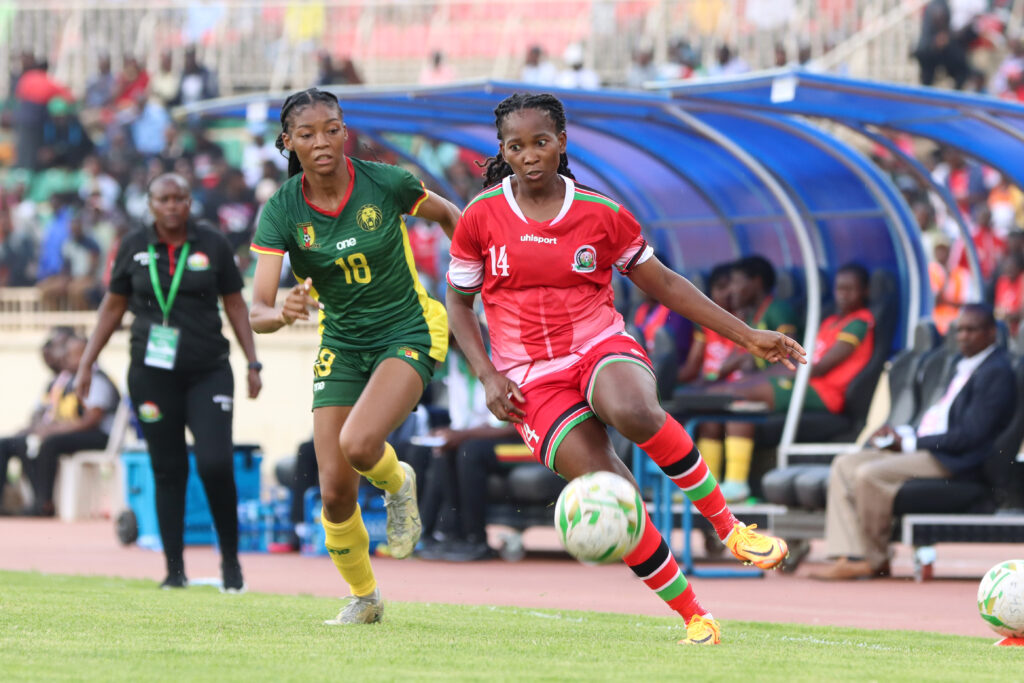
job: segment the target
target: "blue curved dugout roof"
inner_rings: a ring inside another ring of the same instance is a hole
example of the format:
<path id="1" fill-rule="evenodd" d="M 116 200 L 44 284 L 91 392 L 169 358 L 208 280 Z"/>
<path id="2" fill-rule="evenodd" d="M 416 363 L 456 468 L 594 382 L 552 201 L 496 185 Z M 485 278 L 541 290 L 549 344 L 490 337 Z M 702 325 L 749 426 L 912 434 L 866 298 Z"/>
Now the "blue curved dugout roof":
<path id="1" fill-rule="evenodd" d="M 675 98 L 693 101 L 709 101 L 776 114 L 794 114 L 827 119 L 859 127 L 873 126 L 924 137 L 957 149 L 1007 174 L 1018 186 L 1024 186 L 1024 156 L 1020 152 L 1024 137 L 1024 109 L 1021 105 L 985 96 L 931 88 L 876 83 L 796 69 L 782 69 L 743 76 L 702 82 L 681 82 L 668 88 Z"/>

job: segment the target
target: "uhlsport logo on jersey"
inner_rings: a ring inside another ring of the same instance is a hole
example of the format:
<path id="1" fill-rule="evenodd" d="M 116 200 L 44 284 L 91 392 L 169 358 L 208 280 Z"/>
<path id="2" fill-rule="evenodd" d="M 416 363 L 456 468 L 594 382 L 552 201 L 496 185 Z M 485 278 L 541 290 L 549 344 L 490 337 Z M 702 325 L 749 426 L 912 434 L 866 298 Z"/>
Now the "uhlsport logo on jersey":
<path id="1" fill-rule="evenodd" d="M 380 208 L 372 204 L 366 204 L 359 209 L 356 215 L 356 221 L 358 226 L 363 230 L 369 232 L 375 231 L 381 226 L 383 217 Z"/>
<path id="2" fill-rule="evenodd" d="M 196 271 L 200 272 L 209 270 L 210 264 L 209 256 L 202 252 L 197 252 L 190 255 L 187 260 L 187 270 Z"/>
<path id="3" fill-rule="evenodd" d="M 414 360 L 419 360 L 419 352 L 415 350 L 408 347 L 398 347 L 398 356 L 408 358 Z"/>
<path id="4" fill-rule="evenodd" d="M 590 245 L 583 245 L 575 251 L 572 267 L 573 272 L 587 273 L 592 272 L 596 269 L 596 251 L 594 247 Z"/>
<path id="5" fill-rule="evenodd" d="M 299 245 L 301 248 L 306 250 L 319 248 L 320 244 L 316 243 L 316 237 L 314 228 L 311 222 L 297 224 L 299 241 Z"/>
<path id="6" fill-rule="evenodd" d="M 152 402 L 147 401 L 141 404 L 138 409 L 138 416 L 141 421 L 147 423 L 154 423 L 162 420 L 163 416 L 159 406 Z"/>

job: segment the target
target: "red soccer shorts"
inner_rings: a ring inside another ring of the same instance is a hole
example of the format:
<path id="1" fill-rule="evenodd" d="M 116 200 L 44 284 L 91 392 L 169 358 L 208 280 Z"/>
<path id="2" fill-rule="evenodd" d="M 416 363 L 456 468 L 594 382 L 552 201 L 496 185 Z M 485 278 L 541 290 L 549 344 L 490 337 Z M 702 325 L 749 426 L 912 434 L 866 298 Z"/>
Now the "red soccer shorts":
<path id="1" fill-rule="evenodd" d="M 616 334 L 596 345 L 569 367 L 532 381 L 522 388 L 526 402 L 518 406 L 525 411 L 522 424 L 515 425 L 520 435 L 538 461 L 555 471 L 555 455 L 561 442 L 573 427 L 587 419 L 595 416 L 591 401 L 597 376 L 601 369 L 612 363 L 621 362 L 635 363 L 654 375 L 651 362 L 644 350 L 632 337 L 626 334 Z"/>

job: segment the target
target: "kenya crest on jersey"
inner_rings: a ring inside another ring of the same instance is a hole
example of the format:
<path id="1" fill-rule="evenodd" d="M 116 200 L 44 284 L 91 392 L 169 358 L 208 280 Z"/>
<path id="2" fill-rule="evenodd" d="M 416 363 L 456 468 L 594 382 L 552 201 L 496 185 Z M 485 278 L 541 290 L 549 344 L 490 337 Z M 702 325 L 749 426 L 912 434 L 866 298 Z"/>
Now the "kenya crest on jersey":
<path id="1" fill-rule="evenodd" d="M 316 237 L 314 228 L 311 222 L 297 224 L 298 232 L 299 246 L 304 250 L 319 248 L 320 244 L 316 243 Z"/>
<path id="2" fill-rule="evenodd" d="M 383 217 L 380 208 L 372 204 L 366 204 L 359 209 L 356 215 L 356 221 L 358 226 L 363 230 L 369 232 L 375 231 L 381 226 Z"/>
<path id="3" fill-rule="evenodd" d="M 587 273 L 592 272 L 596 269 L 596 249 L 590 245 L 583 245 L 575 251 L 572 269 L 575 272 Z"/>

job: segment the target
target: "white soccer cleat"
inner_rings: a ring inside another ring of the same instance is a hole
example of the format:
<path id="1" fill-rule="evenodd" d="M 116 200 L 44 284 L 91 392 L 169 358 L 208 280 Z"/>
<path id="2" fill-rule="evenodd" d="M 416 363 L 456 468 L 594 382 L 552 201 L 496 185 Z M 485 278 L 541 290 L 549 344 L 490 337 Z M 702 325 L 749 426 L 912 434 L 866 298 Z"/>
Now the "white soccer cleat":
<path id="1" fill-rule="evenodd" d="M 392 557 L 400 559 L 410 556 L 420 538 L 422 526 L 418 510 L 415 472 L 409 464 L 400 461 L 399 465 L 405 472 L 406 477 L 399 491 L 394 494 L 385 492 L 385 505 L 387 512 L 386 530 L 388 549 Z"/>
<path id="2" fill-rule="evenodd" d="M 327 620 L 323 623 L 330 626 L 377 623 L 381 621 L 384 605 L 378 588 L 366 596 L 350 596 L 348 602 L 334 619 Z"/>

